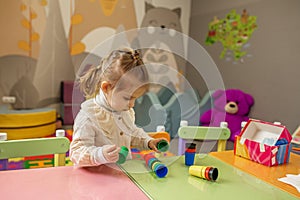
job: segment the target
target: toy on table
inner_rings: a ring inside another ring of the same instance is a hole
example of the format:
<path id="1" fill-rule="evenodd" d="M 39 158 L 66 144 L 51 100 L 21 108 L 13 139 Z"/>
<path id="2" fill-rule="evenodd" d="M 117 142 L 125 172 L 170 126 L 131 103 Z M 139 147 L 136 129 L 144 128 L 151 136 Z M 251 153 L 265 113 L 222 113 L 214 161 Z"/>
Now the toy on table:
<path id="1" fill-rule="evenodd" d="M 151 153 L 157 157 L 161 157 L 174 156 L 174 154 L 168 151 L 168 150 L 170 146 L 170 134 L 164 131 L 162 131 L 164 127 L 162 126 L 158 126 L 157 129 L 160 132 L 149 132 L 148 135 L 153 138 L 158 139 L 163 138 L 164 140 L 159 141 L 156 146 L 160 153 L 156 152 L 153 150 L 148 149 L 140 150 L 134 147 L 131 147 L 132 159 L 136 159 L 143 160 L 144 155 L 149 154 Z"/>
<path id="2" fill-rule="evenodd" d="M 194 160 L 196 152 L 196 144 L 194 143 L 186 143 L 185 158 L 185 165 L 190 166 L 194 164 Z"/>
<path id="3" fill-rule="evenodd" d="M 267 166 L 274 166 L 283 164 L 288 163 L 292 146 L 291 143 L 292 137 L 290 133 L 286 127 L 282 125 L 277 125 L 273 123 L 260 120 L 250 119 L 247 123 L 244 128 L 239 135 L 236 136 L 234 147 L 234 154 L 248 159 Z"/>
<path id="4" fill-rule="evenodd" d="M 168 168 L 163 164 L 154 156 L 151 154 L 146 154 L 145 156 L 144 154 L 144 159 L 146 163 L 147 166 L 155 173 L 157 177 L 162 178 L 166 176 L 168 172 Z"/>
<path id="5" fill-rule="evenodd" d="M 162 140 L 158 142 L 156 148 L 157 146 L 157 148 L 160 152 L 164 152 L 168 151 L 169 147 L 169 143 L 165 140 Z M 152 135 L 156 138 L 159 138 L 160 135 L 165 133 L 167 134 L 169 134 L 165 132 L 165 127 L 164 125 L 160 125 L 156 127 L 156 133 L 153 133 L 157 136 Z M 168 140 L 170 140 L 169 136 L 168 135 Z M 162 136 L 164 137 L 163 134 Z"/>
<path id="6" fill-rule="evenodd" d="M 189 174 L 211 181 L 215 181 L 217 179 L 218 175 L 218 169 L 210 166 L 200 166 L 194 165 L 189 167 Z"/>
<path id="7" fill-rule="evenodd" d="M 154 152 L 156 151 L 150 150 L 140 150 L 136 148 L 131 148 L 132 159 L 139 160 L 143 160 L 144 155 L 148 154 L 157 155 L 158 153 Z M 174 154 L 168 151 L 164 152 L 162 152 L 158 155 L 161 157 L 165 157 L 174 156 Z"/>
<path id="8" fill-rule="evenodd" d="M 169 143 L 165 140 L 162 140 L 157 143 L 157 148 L 160 152 L 164 152 L 168 151 L 169 147 Z"/>
<path id="9" fill-rule="evenodd" d="M 129 151 L 127 147 L 123 146 L 120 148 L 119 157 L 119 158 L 117 162 L 118 164 L 122 164 L 125 163 L 128 153 L 128 151 Z"/>
<path id="10" fill-rule="evenodd" d="M 231 132 L 230 141 L 234 141 L 236 135 L 240 134 L 241 128 L 241 123 L 244 121 L 248 121 L 249 119 L 248 115 L 250 111 L 250 108 L 254 105 L 254 101 L 253 97 L 249 94 L 245 93 L 241 90 L 237 89 L 228 89 L 226 90 L 217 90 L 212 94 L 213 102 L 213 108 L 205 112 L 200 118 L 200 125 L 205 126 L 212 126 L 219 127 L 220 123 L 224 121 L 228 123 L 228 127 Z"/>

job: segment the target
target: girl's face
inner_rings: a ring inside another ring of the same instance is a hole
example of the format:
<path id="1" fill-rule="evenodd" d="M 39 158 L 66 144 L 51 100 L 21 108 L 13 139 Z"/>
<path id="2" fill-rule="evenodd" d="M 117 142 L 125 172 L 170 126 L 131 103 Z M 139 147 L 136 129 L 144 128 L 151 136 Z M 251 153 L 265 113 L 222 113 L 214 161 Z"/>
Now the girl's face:
<path id="1" fill-rule="evenodd" d="M 126 111 L 134 107 L 135 101 L 135 100 L 143 95 L 147 90 L 148 89 L 144 86 L 138 87 L 133 87 L 133 85 L 129 84 L 125 84 L 128 86 L 125 86 L 122 90 L 114 88 L 112 90 L 108 90 L 106 94 L 107 94 L 106 97 L 108 102 L 112 108 L 116 111 Z"/>

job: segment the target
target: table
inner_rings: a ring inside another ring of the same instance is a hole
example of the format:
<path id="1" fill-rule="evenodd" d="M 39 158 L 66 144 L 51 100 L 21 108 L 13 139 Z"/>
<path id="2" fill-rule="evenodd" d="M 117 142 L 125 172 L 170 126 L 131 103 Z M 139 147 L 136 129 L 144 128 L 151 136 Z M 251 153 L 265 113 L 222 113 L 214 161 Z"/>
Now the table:
<path id="1" fill-rule="evenodd" d="M 31 169 L 4 171 L 0 171 L 0 199 L 7 200 L 12 200 L 21 199 L 25 200 L 30 199 L 57 200 L 68 200 L 111 199 L 126 199 L 130 200 L 135 199 L 148 199 L 146 195 L 115 165 L 109 165 L 107 166 L 103 165 L 95 168 L 85 168 L 87 169 L 77 168 L 77 169 L 72 166 L 54 167 L 47 168 Z"/>
<path id="2" fill-rule="evenodd" d="M 297 155 L 291 153 L 290 163 L 280 166 L 268 167 L 255 163 L 244 158 L 234 156 L 232 151 L 224 152 L 213 152 L 208 155 L 196 155 L 195 165 L 213 166 L 219 169 L 219 178 L 214 182 L 208 181 L 188 174 L 188 168 L 184 163 L 184 156 L 164 157 L 159 159 L 168 167 L 169 171 L 168 175 L 164 178 L 159 178 L 154 175 L 145 164 L 144 160 L 131 160 L 121 165 L 123 172 L 115 165 L 104 165 L 92 168 L 76 168 L 70 166 L 4 171 L 0 171 L 0 185 L 1 199 L 9 200 L 22 199 L 64 200 L 65 199 L 71 200 L 106 199 L 128 199 L 132 200 L 136 199 L 140 200 L 147 199 L 187 199 L 191 200 L 195 199 L 223 200 L 228 199 L 232 200 L 236 199 L 251 200 L 255 199 L 272 200 L 290 200 L 299 199 L 299 193 L 295 193 L 296 190 L 291 186 L 277 181 L 277 177 L 283 177 L 287 173 L 299 173 L 300 161 Z M 268 179 L 269 176 L 273 177 Z"/>
<path id="3" fill-rule="evenodd" d="M 213 182 L 189 175 L 188 170 L 189 167 L 184 165 L 184 156 L 166 157 L 160 159 L 168 168 L 169 172 L 165 178 L 157 178 L 154 173 L 149 170 L 144 161 L 140 160 L 134 160 L 128 161 L 122 165 L 123 169 L 134 182 L 152 199 L 187 199 L 191 200 L 196 199 L 222 200 L 227 199 L 240 199 L 247 200 L 260 199 L 267 200 L 298 199 L 297 197 L 278 188 L 250 174 L 211 155 L 196 155 L 195 164 L 197 165 L 212 166 L 218 168 L 219 172 L 219 176 L 217 180 Z M 291 161 L 293 162 L 293 156 Z"/>
<path id="4" fill-rule="evenodd" d="M 290 155 L 290 159 L 289 163 L 281 165 L 270 167 L 259 164 L 244 158 L 240 157 L 234 155 L 233 151 L 225 151 L 221 152 L 211 152 L 210 155 L 230 165 L 256 177 L 261 180 L 267 182 L 267 183 L 285 191 L 299 198 L 300 198 L 300 193 L 292 186 L 288 184 L 278 181 L 278 178 L 284 177 L 288 174 L 300 174 L 300 156 L 296 154 L 292 153 Z"/>

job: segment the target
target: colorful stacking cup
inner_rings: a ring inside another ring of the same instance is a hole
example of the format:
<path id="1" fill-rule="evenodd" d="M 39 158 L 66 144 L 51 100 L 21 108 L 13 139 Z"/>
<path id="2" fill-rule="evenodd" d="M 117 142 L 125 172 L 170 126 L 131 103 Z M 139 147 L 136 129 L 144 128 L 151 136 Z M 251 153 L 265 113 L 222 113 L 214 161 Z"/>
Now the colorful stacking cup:
<path id="1" fill-rule="evenodd" d="M 144 159 L 146 163 L 147 166 L 155 173 L 157 177 L 162 178 L 166 176 L 168 172 L 168 168 L 157 159 L 154 155 L 150 154 L 146 154 L 145 156 L 144 154 Z"/>
<path id="2" fill-rule="evenodd" d="M 164 152 L 168 151 L 169 147 L 169 143 L 165 140 L 162 140 L 157 143 L 157 148 L 160 152 Z"/>
<path id="3" fill-rule="evenodd" d="M 217 179 L 218 175 L 218 169 L 213 167 L 207 166 L 198 166 L 194 165 L 189 167 L 189 174 L 211 181 L 215 181 Z"/>
<path id="4" fill-rule="evenodd" d="M 155 168 L 154 171 L 156 175 L 160 178 L 162 178 L 166 176 L 168 172 L 168 169 L 165 165 L 161 164 Z"/>
<path id="5" fill-rule="evenodd" d="M 118 164 L 122 164 L 125 163 L 127 156 L 129 151 L 127 147 L 123 146 L 120 148 L 119 156 L 119 160 L 117 162 Z"/>
<path id="6" fill-rule="evenodd" d="M 192 143 L 186 143 L 185 158 L 185 165 L 190 166 L 194 164 L 194 160 L 196 151 L 196 144 Z"/>

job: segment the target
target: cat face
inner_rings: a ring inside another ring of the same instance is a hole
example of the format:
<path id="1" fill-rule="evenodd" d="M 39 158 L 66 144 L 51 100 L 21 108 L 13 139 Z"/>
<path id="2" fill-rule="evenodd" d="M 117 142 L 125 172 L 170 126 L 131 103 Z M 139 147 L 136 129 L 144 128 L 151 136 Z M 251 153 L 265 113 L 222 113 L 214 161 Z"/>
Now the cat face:
<path id="1" fill-rule="evenodd" d="M 172 10 L 167 8 L 155 7 L 152 5 L 146 2 L 145 6 L 146 10 L 145 15 L 142 22 L 141 27 L 147 27 L 148 31 L 149 34 L 153 34 L 156 29 L 153 28 L 155 27 L 160 27 L 162 32 L 166 29 L 171 29 L 167 31 L 171 37 L 172 36 L 176 33 L 176 32 L 171 30 L 175 30 L 181 33 L 182 29 L 180 21 L 181 10 L 182 9 L 178 8 Z"/>
<path id="2" fill-rule="evenodd" d="M 155 7 L 149 3 L 145 3 L 145 14 L 142 21 L 138 35 L 138 39 L 140 43 L 143 47 L 147 47 L 151 46 L 155 43 L 162 43 L 166 44 L 171 51 L 175 49 L 180 52 L 183 48 L 182 29 L 180 19 L 181 12 L 181 8 L 171 9 L 159 7 Z"/>

